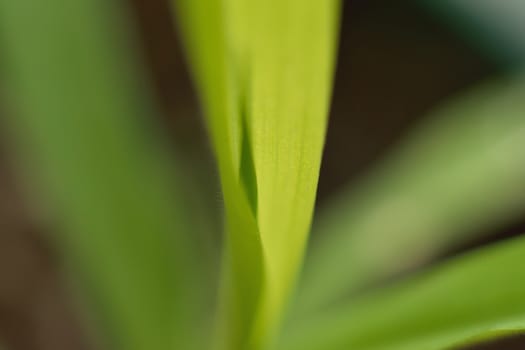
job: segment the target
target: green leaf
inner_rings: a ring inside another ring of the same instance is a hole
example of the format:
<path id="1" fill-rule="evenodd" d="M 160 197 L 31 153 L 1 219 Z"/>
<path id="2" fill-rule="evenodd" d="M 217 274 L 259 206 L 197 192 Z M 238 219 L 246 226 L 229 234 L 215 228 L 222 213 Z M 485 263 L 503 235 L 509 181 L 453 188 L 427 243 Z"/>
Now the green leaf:
<path id="1" fill-rule="evenodd" d="M 525 107 L 523 80 L 509 81 L 489 84 L 466 95 L 436 111 L 399 146 L 396 151 L 376 167 L 359 183 L 353 186 L 325 208 L 315 226 L 318 239 L 313 241 L 311 254 L 308 258 L 297 304 L 297 317 L 308 311 L 316 310 L 342 296 L 354 293 L 374 283 L 428 259 L 445 248 L 472 237 L 476 233 L 485 232 L 521 214 L 525 205 L 525 192 L 522 182 L 525 172 L 525 121 L 523 114 Z"/>
<path id="2" fill-rule="evenodd" d="M 243 316 L 233 321 L 233 340 L 226 341 L 226 348 L 257 348 L 270 340 L 280 319 L 300 265 L 312 214 L 324 138 L 332 78 L 338 18 L 338 1 L 294 0 L 249 1 L 243 0 L 210 0 L 201 2 L 187 1 L 175 1 L 186 43 L 189 58 L 201 96 L 220 170 L 228 223 L 227 253 L 231 256 L 229 272 L 233 287 L 225 291 Z"/>
<path id="3" fill-rule="evenodd" d="M 235 85 L 232 70 L 233 64 L 229 61 L 225 12 L 225 7 L 222 0 L 189 1 L 182 0 L 173 2 L 181 30 L 184 35 L 187 53 L 198 89 L 206 118 L 208 129 L 219 167 L 222 189 L 226 210 L 226 227 L 227 237 L 224 252 L 223 284 L 221 288 L 221 303 L 219 307 L 218 328 L 218 348 L 231 349 L 242 348 L 246 342 L 252 328 L 264 278 L 262 248 L 256 218 L 240 175 L 241 150 L 243 126 L 240 115 L 240 103 Z"/>
<path id="4" fill-rule="evenodd" d="M 420 5 L 457 32 L 467 41 L 475 46 L 490 59 L 505 66 L 522 66 L 525 60 L 525 45 L 522 39 L 525 32 L 525 4 L 520 0 L 416 0 Z"/>
<path id="5" fill-rule="evenodd" d="M 261 309 L 261 327 L 277 318 L 289 293 L 302 258 L 313 210 L 328 111 L 329 94 L 331 90 L 338 8 L 337 1 L 296 0 L 282 1 L 260 1 L 251 8 L 253 23 L 253 47 L 247 70 L 251 72 L 250 97 L 250 108 L 248 114 L 248 126 L 253 144 L 253 156 L 258 188 L 258 221 L 265 253 L 267 272 L 267 287 Z"/>
<path id="6" fill-rule="evenodd" d="M 436 350 L 476 343 L 505 336 L 525 330 L 525 284 L 523 278 L 522 260 L 525 253 L 525 237 L 520 237 L 512 240 L 472 252 L 448 262 L 420 276 L 396 285 L 364 298 L 340 304 L 323 315 L 299 323 L 287 331 L 279 349 L 324 350 L 354 349 L 365 350 Z"/>
<path id="7" fill-rule="evenodd" d="M 164 145 L 159 142 L 163 137 L 151 121 L 156 112 L 152 105 L 147 82 L 141 75 L 125 7 L 118 2 L 99 0 L 48 0 L 0 0 L 0 44 L 2 56 L 2 76 L 13 110 L 6 116 L 25 164 L 29 179 L 42 185 L 57 224 L 62 229 L 57 241 L 63 253 L 71 260 L 75 277 L 87 288 L 91 306 L 96 309 L 96 318 L 107 326 L 112 348 L 135 350 L 187 348 L 188 329 L 194 323 L 189 316 L 191 305 L 196 304 L 195 277 L 191 255 L 192 245 L 180 196 L 182 192 L 172 185 L 177 181 Z"/>

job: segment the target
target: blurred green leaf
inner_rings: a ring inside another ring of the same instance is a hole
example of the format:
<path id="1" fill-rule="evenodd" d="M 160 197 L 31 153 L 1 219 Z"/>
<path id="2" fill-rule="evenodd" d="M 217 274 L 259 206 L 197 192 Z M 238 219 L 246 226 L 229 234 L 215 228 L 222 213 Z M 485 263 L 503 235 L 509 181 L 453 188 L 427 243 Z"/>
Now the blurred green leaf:
<path id="1" fill-rule="evenodd" d="M 140 73 L 126 8 L 120 1 L 91 0 L 68 1 L 64 0 L 0 0 L 0 40 L 3 80 L 12 100 L 13 112 L 6 115 L 33 181 L 42 182 L 56 212 L 55 218 L 63 233 L 58 241 L 63 251 L 73 262 L 74 274 L 89 291 L 90 305 L 96 307 L 97 319 L 107 326 L 112 348 L 140 350 L 188 348 L 189 327 L 194 324 L 189 316 L 200 290 L 193 283 L 196 277 L 191 256 L 193 248 L 189 240 L 191 228 L 185 224 L 182 192 L 172 185 L 178 181 L 169 165 L 174 163 L 159 140 L 163 139 L 151 121 L 155 113 L 146 81 Z"/>
<path id="2" fill-rule="evenodd" d="M 233 288 L 226 292 L 231 304 L 236 304 L 240 316 L 236 316 L 226 348 L 257 348 L 270 339 L 279 321 L 300 264 L 313 209 L 330 95 L 338 19 L 338 2 L 334 0 L 324 1 L 274 0 L 270 1 L 220 0 L 210 0 L 197 3 L 188 1 L 175 2 L 179 20 L 186 39 L 189 58 L 195 72 L 195 79 L 200 91 L 220 169 L 228 223 L 227 253 L 231 260 L 229 271 Z"/>
<path id="3" fill-rule="evenodd" d="M 428 121 L 412 132 L 412 136 L 403 141 L 396 151 L 365 176 L 364 180 L 354 185 L 326 207 L 315 226 L 316 238 L 312 243 L 298 300 L 297 315 L 317 309 L 343 296 L 351 294 L 381 279 L 420 263 L 447 247 L 489 230 L 523 212 L 525 204 L 525 192 L 522 182 L 525 175 L 525 105 L 523 80 L 516 80 L 490 84 L 450 103 L 429 116 Z"/>
<path id="4" fill-rule="evenodd" d="M 478 250 L 452 260 L 417 277 L 361 299 L 340 304 L 318 317 L 300 322 L 286 332 L 279 349 L 294 350 L 340 349 L 381 350 L 436 350 L 476 343 L 509 335 L 525 330 L 525 284 L 523 278 L 522 260 L 525 253 L 525 237 L 515 239 Z"/>
<path id="5" fill-rule="evenodd" d="M 416 1 L 434 15 L 441 19 L 447 25 L 453 28 L 469 42 L 479 48 L 481 52 L 494 61 L 507 66 L 522 65 L 525 61 L 525 44 L 523 40 L 525 33 L 525 3 L 521 0 L 418 0 Z"/>

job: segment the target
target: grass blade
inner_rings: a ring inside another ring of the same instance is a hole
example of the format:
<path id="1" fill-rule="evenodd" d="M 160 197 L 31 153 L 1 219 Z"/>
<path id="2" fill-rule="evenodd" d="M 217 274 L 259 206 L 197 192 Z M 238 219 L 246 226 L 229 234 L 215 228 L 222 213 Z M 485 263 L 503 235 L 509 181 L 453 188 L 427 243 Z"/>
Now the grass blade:
<path id="1" fill-rule="evenodd" d="M 338 18 L 338 1 L 276 1 L 260 1 L 252 7 L 253 39 L 251 51 L 245 70 L 250 72 L 248 123 L 249 134 L 253 144 L 253 155 L 258 195 L 257 216 L 267 264 L 267 283 L 259 321 L 261 330 L 279 318 L 301 263 L 313 210 L 325 132 L 332 78 Z"/>
<path id="2" fill-rule="evenodd" d="M 226 213 L 226 230 L 227 234 L 224 258 L 223 281 L 218 321 L 218 348 L 229 349 L 238 349 L 244 347 L 252 328 L 264 278 L 262 248 L 256 218 L 240 178 L 240 174 L 242 127 L 240 119 L 239 101 L 232 71 L 232 65 L 229 61 L 225 7 L 222 0 L 209 0 L 198 2 L 181 0 L 173 3 L 181 29 L 184 35 L 187 53 L 191 63 L 195 82 L 198 88 L 209 132 L 219 168 Z"/>
<path id="3" fill-rule="evenodd" d="M 338 1 L 292 0 L 280 1 L 210 0 L 197 3 L 188 1 L 176 2 L 179 16 L 186 39 L 188 51 L 207 116 L 208 125 L 219 164 L 228 221 L 228 247 L 232 257 L 231 278 L 238 281 L 236 293 L 244 311 L 243 323 L 232 328 L 244 329 L 237 334 L 248 334 L 248 339 L 232 341 L 239 347 L 258 348 L 270 338 L 280 318 L 301 261 L 312 213 L 325 130 L 333 69 L 338 17 Z M 243 296 L 242 290 L 254 291 L 255 286 L 260 292 Z M 250 224 L 237 224 L 239 220 L 247 221 L 249 217 Z"/>

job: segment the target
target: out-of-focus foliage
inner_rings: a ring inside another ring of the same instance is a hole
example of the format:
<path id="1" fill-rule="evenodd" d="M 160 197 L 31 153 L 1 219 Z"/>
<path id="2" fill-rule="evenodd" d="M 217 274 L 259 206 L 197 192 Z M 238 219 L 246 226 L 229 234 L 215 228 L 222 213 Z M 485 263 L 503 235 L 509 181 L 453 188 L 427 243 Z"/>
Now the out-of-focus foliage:
<path id="1" fill-rule="evenodd" d="M 525 310 L 523 270 L 520 266 L 525 250 L 525 238 L 519 238 L 470 253 L 431 270 L 412 280 L 395 285 L 363 298 L 344 303 L 317 317 L 298 321 L 293 328 L 287 331 L 285 340 L 279 349 L 294 350 L 344 350 L 349 349 L 372 350 L 439 350 L 500 337 L 525 330 Z"/>
<path id="2" fill-rule="evenodd" d="M 217 160 L 225 205 L 226 232 L 218 307 L 211 313 L 216 320 L 215 336 L 199 321 L 210 284 L 202 284 L 201 253 L 195 246 L 196 229 L 187 196 L 201 195 L 179 175 L 186 166 L 170 153 L 154 120 L 157 114 L 140 65 L 126 2 L 98 0 L 0 0 L 0 67 L 10 109 L 3 121 L 9 126 L 28 179 L 39 184 L 61 233 L 56 239 L 89 303 L 109 348 L 128 350 L 159 349 L 278 350 L 396 350 L 437 349 L 499 336 L 523 329 L 525 310 L 522 261 L 525 251 L 524 238 L 472 252 L 406 281 L 363 295 L 356 292 L 473 235 L 510 220 L 525 208 L 525 193 L 522 183 L 525 176 L 525 84 L 522 77 L 488 85 L 438 110 L 363 180 L 326 207 L 315 226 L 316 234 L 289 322 L 280 326 L 302 259 L 313 210 L 330 96 L 340 7 L 337 0 L 175 0 L 174 5 Z M 463 13 L 460 28 L 492 28 L 474 32 L 476 40 L 505 37 L 488 45 L 507 62 L 522 59 L 523 6 L 518 0 L 494 1 L 445 0 L 426 4 L 437 13 Z"/>
<path id="3" fill-rule="evenodd" d="M 7 121 L 16 137 L 19 153 L 25 157 L 25 170 L 33 175 L 29 179 L 40 183 L 55 210 L 55 220 L 63 233 L 59 240 L 62 250 L 74 264 L 76 279 L 89 297 L 98 322 L 106 326 L 111 347 L 122 349 L 173 349 L 187 341 L 198 295 L 194 280 L 200 274 L 193 268 L 195 255 L 190 241 L 192 229 L 186 224 L 181 191 L 172 185 L 178 182 L 171 165 L 175 159 L 167 156 L 158 129 L 152 124 L 154 112 L 146 82 L 142 77 L 134 48 L 130 44 L 133 37 L 127 21 L 127 9 L 118 2 L 99 0 L 79 0 L 19 1 L 1 0 L 0 5 L 0 40 L 4 82 L 8 88 L 12 110 Z"/>
<path id="4" fill-rule="evenodd" d="M 433 14 L 442 19 L 445 24 L 454 28 L 467 40 L 479 48 L 494 61 L 506 66 L 521 66 L 525 60 L 525 43 L 523 39 L 525 35 L 525 3 L 521 0 L 416 0 Z"/>
<path id="5" fill-rule="evenodd" d="M 421 262 L 448 247 L 514 218 L 523 212 L 525 193 L 522 183 L 525 173 L 525 99 L 525 85 L 521 79 L 490 84 L 450 103 L 428 117 L 428 121 L 419 127 L 389 156 L 359 183 L 340 194 L 338 199 L 330 203 L 321 214 L 315 227 L 316 231 L 299 296 L 300 308 L 317 308 L 342 296 L 352 294 L 372 283 Z"/>

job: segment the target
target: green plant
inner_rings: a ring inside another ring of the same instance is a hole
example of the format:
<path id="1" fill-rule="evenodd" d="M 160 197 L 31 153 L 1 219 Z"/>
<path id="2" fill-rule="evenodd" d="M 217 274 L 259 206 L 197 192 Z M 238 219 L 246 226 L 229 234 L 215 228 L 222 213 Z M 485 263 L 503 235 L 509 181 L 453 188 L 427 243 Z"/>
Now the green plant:
<path id="1" fill-rule="evenodd" d="M 525 244 L 522 238 L 470 253 L 411 279 L 364 296 L 357 292 L 364 286 L 403 269 L 415 259 L 426 258 L 481 228 L 518 214 L 525 204 L 525 194 L 520 183 L 525 171 L 524 80 L 494 83 L 449 105 L 432 117 L 358 186 L 335 201 L 312 229 L 324 233 L 311 247 L 301 279 L 297 282 L 313 211 L 332 80 L 340 4 L 335 0 L 178 0 L 174 5 L 201 100 L 220 175 L 225 211 L 225 241 L 218 301 L 210 323 L 205 304 L 206 274 L 195 247 L 193 217 L 183 205 L 187 196 L 182 160 L 172 155 L 152 117 L 157 114 L 131 40 L 133 29 L 122 2 L 102 0 L 0 1 L 0 35 L 3 69 L 13 110 L 7 119 L 23 159 L 20 168 L 39 177 L 32 178 L 51 201 L 62 230 L 56 240 L 78 275 L 80 290 L 96 311 L 92 317 L 106 329 L 104 342 L 117 349 L 315 349 L 440 349 L 523 330 L 525 318 L 524 286 L 519 265 Z"/>

